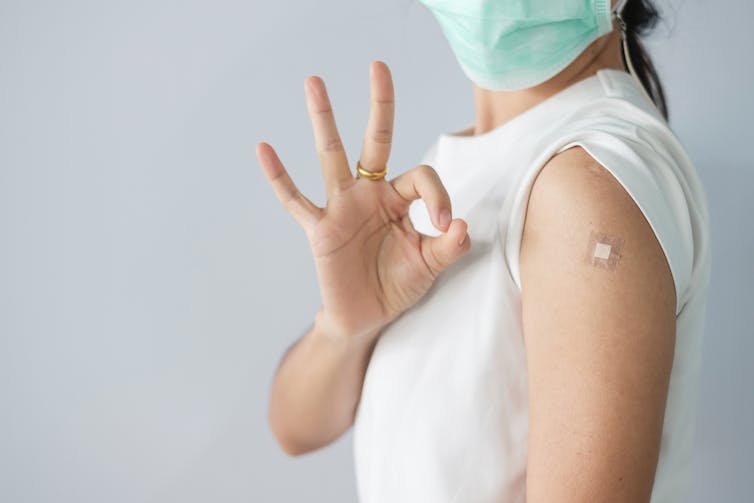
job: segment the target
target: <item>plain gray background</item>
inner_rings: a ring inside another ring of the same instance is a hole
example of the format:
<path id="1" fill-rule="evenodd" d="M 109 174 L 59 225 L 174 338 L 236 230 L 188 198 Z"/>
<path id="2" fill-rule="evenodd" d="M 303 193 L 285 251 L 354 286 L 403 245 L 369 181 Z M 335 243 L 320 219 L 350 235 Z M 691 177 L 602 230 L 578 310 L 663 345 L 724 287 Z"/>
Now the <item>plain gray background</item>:
<path id="1" fill-rule="evenodd" d="M 266 140 L 275 146 L 301 190 L 317 204 L 324 204 L 324 191 L 304 101 L 303 80 L 313 73 L 325 78 L 350 160 L 355 163 L 368 114 L 368 62 L 383 59 L 393 70 L 397 99 L 392 177 L 412 167 L 439 133 L 463 128 L 473 120 L 471 89 L 430 13 L 414 0 L 286 2 L 236 1 L 0 1 L 0 502 L 180 502 L 355 501 L 350 431 L 333 445 L 299 458 L 288 458 L 276 445 L 266 423 L 269 384 L 283 350 L 308 327 L 320 302 L 306 236 L 275 198 L 254 156 L 255 143 Z M 697 164 L 711 203 L 714 263 L 707 323 L 692 501 L 748 502 L 754 493 L 751 471 L 754 365 L 753 167 L 751 23 L 754 5 L 749 1 L 664 1 L 665 20 L 649 43 L 669 94 L 672 125 Z"/>

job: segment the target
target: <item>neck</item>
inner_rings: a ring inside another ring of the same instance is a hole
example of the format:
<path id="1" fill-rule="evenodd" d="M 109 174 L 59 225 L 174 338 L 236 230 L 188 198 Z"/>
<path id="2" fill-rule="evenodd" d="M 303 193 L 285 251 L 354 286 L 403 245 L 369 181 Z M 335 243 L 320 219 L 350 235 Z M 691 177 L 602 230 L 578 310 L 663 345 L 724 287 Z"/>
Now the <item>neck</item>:
<path id="1" fill-rule="evenodd" d="M 534 87 L 512 91 L 496 91 L 484 89 L 473 83 L 473 90 L 475 106 L 475 123 L 473 131 L 468 131 L 470 135 L 482 134 L 495 128 L 529 109 L 576 82 L 595 74 L 599 69 L 609 69 L 624 70 L 621 56 L 620 35 L 617 29 L 593 42 L 586 50 L 566 68 L 550 79 Z"/>

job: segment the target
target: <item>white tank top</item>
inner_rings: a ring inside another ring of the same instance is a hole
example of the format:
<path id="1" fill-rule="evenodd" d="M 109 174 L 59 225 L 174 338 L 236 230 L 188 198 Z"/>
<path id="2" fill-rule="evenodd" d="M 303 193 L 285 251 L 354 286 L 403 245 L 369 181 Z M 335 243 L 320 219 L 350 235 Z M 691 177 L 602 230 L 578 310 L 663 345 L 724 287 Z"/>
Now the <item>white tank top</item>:
<path id="1" fill-rule="evenodd" d="M 529 192 L 537 172 L 552 155 L 579 144 L 614 175 L 638 205 L 654 231 L 670 265 L 677 293 L 676 344 L 652 503 L 686 501 L 691 465 L 697 391 L 710 260 L 707 200 L 695 169 L 676 137 L 627 72 L 602 69 L 489 132 L 479 135 L 441 134 L 421 161 L 436 168 L 451 197 L 454 216 L 467 220 L 472 249 L 440 275 L 424 298 L 385 328 L 377 342 L 366 373 L 354 425 L 353 448 L 358 493 L 361 503 L 410 502 L 517 503 L 525 501 L 528 417 L 527 370 L 523 340 L 518 255 Z M 416 200 L 409 207 L 409 216 L 418 232 L 431 235 L 441 234 L 430 222 L 423 200 Z"/>

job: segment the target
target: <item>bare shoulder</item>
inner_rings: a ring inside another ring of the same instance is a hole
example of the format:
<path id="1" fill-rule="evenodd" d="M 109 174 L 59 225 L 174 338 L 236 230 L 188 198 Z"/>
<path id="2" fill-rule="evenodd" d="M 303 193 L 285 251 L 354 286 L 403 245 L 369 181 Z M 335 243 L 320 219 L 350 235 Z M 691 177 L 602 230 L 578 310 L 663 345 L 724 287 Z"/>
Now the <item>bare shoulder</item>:
<path id="1" fill-rule="evenodd" d="M 573 273 L 593 276 L 595 268 L 613 271 L 611 275 L 602 275 L 613 283 L 631 280 L 636 283 L 644 279 L 657 286 L 659 279 L 669 280 L 665 286 L 674 286 L 668 262 L 655 233 L 632 197 L 615 177 L 581 147 L 574 147 L 554 156 L 540 171 L 533 184 L 527 208 L 522 247 L 522 260 L 526 261 L 534 253 L 558 253 L 562 262 L 569 259 L 571 265 L 591 266 L 572 270 Z M 532 247 L 532 242 L 546 242 L 548 247 Z"/>
<path id="2" fill-rule="evenodd" d="M 530 423 L 527 480 L 527 501 L 649 501 L 656 468 L 675 341 L 675 288 L 669 265 L 652 229 L 637 205 L 618 180 L 581 147 L 574 147 L 554 156 L 541 170 L 534 182 L 528 204 L 520 252 L 523 327 L 529 373 Z"/>

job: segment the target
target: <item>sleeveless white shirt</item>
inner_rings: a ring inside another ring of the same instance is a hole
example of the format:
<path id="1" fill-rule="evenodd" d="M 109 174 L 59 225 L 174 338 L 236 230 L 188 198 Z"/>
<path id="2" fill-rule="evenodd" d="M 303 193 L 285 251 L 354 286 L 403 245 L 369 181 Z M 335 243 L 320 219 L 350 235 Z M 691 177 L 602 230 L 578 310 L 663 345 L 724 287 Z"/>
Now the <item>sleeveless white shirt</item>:
<path id="1" fill-rule="evenodd" d="M 369 362 L 356 415 L 353 442 L 358 495 L 362 503 L 410 502 L 517 503 L 525 501 L 528 417 L 527 372 L 523 334 L 518 256 L 529 193 L 537 173 L 552 155 L 579 144 L 621 183 L 648 220 L 669 262 L 677 292 L 676 342 L 659 457 L 651 503 L 685 502 L 691 468 L 697 390 L 710 263 L 708 212 L 705 194 L 694 167 L 671 130 L 628 73 L 602 69 L 489 132 L 479 135 L 441 134 L 421 161 L 434 167 L 451 196 L 454 217 L 466 219 L 472 243 L 470 251 L 441 274 L 423 298 L 383 330 Z M 431 223 L 423 201 L 417 199 L 409 207 L 409 216 L 418 232 L 431 235 L 441 234 Z"/>

